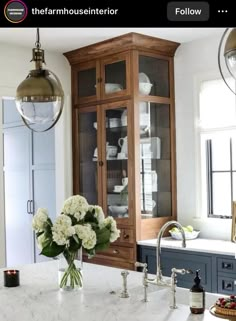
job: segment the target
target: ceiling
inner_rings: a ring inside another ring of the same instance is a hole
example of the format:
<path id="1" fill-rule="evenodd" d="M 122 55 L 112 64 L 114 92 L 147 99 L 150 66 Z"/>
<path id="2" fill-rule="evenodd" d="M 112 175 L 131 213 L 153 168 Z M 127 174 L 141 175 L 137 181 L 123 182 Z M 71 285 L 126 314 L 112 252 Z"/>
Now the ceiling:
<path id="1" fill-rule="evenodd" d="M 98 42 L 130 32 L 135 32 L 166 39 L 182 43 L 214 35 L 221 36 L 224 30 L 223 28 L 40 28 L 40 39 L 43 49 L 60 52 L 65 52 Z M 0 28 L 0 42 L 19 45 L 32 48 L 34 46 L 36 34 L 36 28 Z"/>

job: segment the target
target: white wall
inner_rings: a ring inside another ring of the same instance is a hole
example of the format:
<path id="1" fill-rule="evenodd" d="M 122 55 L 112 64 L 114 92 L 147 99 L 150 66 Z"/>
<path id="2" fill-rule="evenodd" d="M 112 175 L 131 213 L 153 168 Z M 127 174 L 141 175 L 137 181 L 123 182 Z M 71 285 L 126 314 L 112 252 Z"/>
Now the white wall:
<path id="1" fill-rule="evenodd" d="M 45 51 L 46 68 L 52 70 L 59 78 L 63 87 L 65 95 L 65 104 L 63 112 L 60 119 L 55 128 L 56 146 L 55 154 L 56 156 L 56 191 L 57 211 L 58 215 L 64 199 L 71 195 L 72 191 L 72 168 L 71 139 L 71 112 L 71 86 L 70 67 L 68 62 L 62 54 L 52 53 Z M 33 65 L 30 61 L 32 57 L 31 48 L 27 48 L 0 43 L 0 50 L 1 54 L 0 65 L 0 101 L 3 96 L 14 96 L 16 89 L 19 84 L 27 75 L 29 70 L 34 68 Z M 4 266 L 5 256 L 4 216 L 3 192 L 2 167 L 2 152 L 0 152 L 0 266 Z M 0 139 L 0 151 L 2 151 L 2 140 Z M 0 132 L 0 137 L 3 135 Z"/>
<path id="2" fill-rule="evenodd" d="M 177 49 L 175 60 L 175 86 L 176 108 L 176 138 L 177 160 L 177 191 L 178 213 L 178 219 L 182 224 L 187 225 L 191 224 L 197 229 L 201 229 L 201 237 L 215 238 L 220 239 L 230 240 L 231 234 L 231 220 L 226 220 L 209 218 L 201 211 L 200 202 L 200 194 L 199 155 L 198 141 L 195 127 L 197 126 L 198 90 L 199 80 L 215 77 L 221 78 L 219 72 L 217 60 L 218 48 L 220 37 L 212 37 L 183 44 Z"/>

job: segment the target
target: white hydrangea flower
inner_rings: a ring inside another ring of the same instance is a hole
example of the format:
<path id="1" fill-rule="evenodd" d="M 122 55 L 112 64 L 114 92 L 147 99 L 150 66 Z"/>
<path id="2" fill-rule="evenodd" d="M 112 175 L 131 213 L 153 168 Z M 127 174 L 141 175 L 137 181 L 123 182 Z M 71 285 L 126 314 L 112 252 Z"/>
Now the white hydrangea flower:
<path id="1" fill-rule="evenodd" d="M 115 219 L 114 221 L 113 217 L 109 216 L 108 217 L 107 216 L 101 224 L 100 223 L 100 228 L 107 227 L 105 226 L 110 226 L 111 235 L 110 236 L 110 242 L 114 242 L 115 241 L 119 238 L 120 234 L 120 230 L 118 228 L 117 230 L 117 225 Z"/>
<path id="2" fill-rule="evenodd" d="M 65 214 L 70 214 L 74 216 L 75 216 L 78 221 L 84 218 L 85 215 L 89 208 L 89 206 L 86 199 L 83 197 L 79 195 L 76 195 L 69 197 L 64 203 L 62 211 Z"/>
<path id="3" fill-rule="evenodd" d="M 98 220 L 98 224 L 101 224 L 104 220 L 105 218 L 103 210 L 100 206 L 95 205 L 91 205 L 89 208 L 89 211 L 93 212 L 91 211 L 94 210 L 94 215 L 97 220 Z"/>
<path id="4" fill-rule="evenodd" d="M 91 226 L 89 224 L 85 224 L 85 225 L 74 225 L 75 231 L 78 236 L 82 241 L 82 246 L 87 249 L 91 249 L 95 247 L 97 241 L 96 234 L 93 230 Z"/>
<path id="5" fill-rule="evenodd" d="M 96 233 L 91 229 L 89 234 L 82 240 L 82 246 L 87 249 L 93 249 L 95 247 L 97 240 Z"/>
<path id="6" fill-rule="evenodd" d="M 84 239 L 88 236 L 86 235 L 89 234 L 91 229 L 91 226 L 89 224 L 81 225 L 79 224 L 74 226 L 75 230 L 76 235 L 77 234 L 79 238 L 83 240 Z"/>
<path id="7" fill-rule="evenodd" d="M 68 241 L 64 234 L 62 233 L 53 231 L 52 233 L 53 237 L 53 241 L 59 245 L 64 245 L 68 243 Z"/>
<path id="8" fill-rule="evenodd" d="M 48 223 L 47 224 L 48 217 L 48 213 L 47 209 L 43 208 L 39 208 L 33 218 L 32 225 L 33 229 L 37 231 L 41 231 L 42 230 L 46 227 Z"/>
<path id="9" fill-rule="evenodd" d="M 52 229 L 53 240 L 59 245 L 63 245 L 67 244 L 68 240 L 68 238 L 75 234 L 75 229 L 72 225 L 72 221 L 71 221 L 70 217 L 67 216 L 63 214 L 61 214 L 61 215 L 57 217 L 53 226 Z"/>

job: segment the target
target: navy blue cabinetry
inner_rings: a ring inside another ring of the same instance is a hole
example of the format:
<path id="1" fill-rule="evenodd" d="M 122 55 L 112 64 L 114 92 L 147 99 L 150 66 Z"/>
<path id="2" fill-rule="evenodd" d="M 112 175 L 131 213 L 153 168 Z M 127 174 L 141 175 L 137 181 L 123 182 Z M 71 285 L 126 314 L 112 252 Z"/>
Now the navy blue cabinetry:
<path id="1" fill-rule="evenodd" d="M 211 279 L 212 269 L 212 260 L 210 255 L 203 255 L 196 252 L 187 251 L 172 249 L 162 248 L 161 253 L 161 264 L 162 274 L 165 276 L 171 276 L 171 270 L 173 267 L 178 268 L 190 269 L 194 272 L 195 270 L 200 269 L 201 278 L 201 282 L 206 291 L 212 292 L 212 283 Z M 148 269 L 149 273 L 156 274 L 156 248 L 151 247 L 139 246 L 139 257 L 142 262 L 146 262 L 148 265 Z M 177 285 L 181 287 L 190 288 L 192 287 L 193 283 L 194 274 L 188 274 L 184 275 L 178 275 L 177 279 L 178 281 Z"/>
<path id="2" fill-rule="evenodd" d="M 225 255 L 201 252 L 170 248 L 161 248 L 161 265 L 163 276 L 170 276 L 172 267 L 179 268 L 190 269 L 194 272 L 195 270 L 200 269 L 201 278 L 202 278 L 201 282 L 206 291 L 225 294 L 235 294 L 236 290 L 236 261 L 234 256 Z M 156 248 L 148 246 L 138 246 L 138 257 L 140 262 L 146 262 L 148 265 L 148 272 L 152 274 L 156 274 Z M 193 281 L 194 275 L 189 274 L 185 275 L 178 275 L 178 286 L 182 287 L 189 288 L 193 285 Z"/>

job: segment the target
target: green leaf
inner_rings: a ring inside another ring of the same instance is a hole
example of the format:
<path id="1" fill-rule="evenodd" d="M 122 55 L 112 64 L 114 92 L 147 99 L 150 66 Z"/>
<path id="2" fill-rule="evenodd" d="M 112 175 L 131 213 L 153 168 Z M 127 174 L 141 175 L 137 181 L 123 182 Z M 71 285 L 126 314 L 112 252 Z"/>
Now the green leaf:
<path id="1" fill-rule="evenodd" d="M 103 244 L 109 242 L 111 233 L 110 230 L 105 227 L 101 229 L 96 231 L 97 239 L 97 245 L 99 244 Z"/>
<path id="2" fill-rule="evenodd" d="M 81 244 L 81 241 L 75 233 L 73 236 L 73 240 L 74 239 L 76 243 Z"/>
<path id="3" fill-rule="evenodd" d="M 43 231 L 39 231 L 41 232 L 37 232 L 35 233 L 36 237 L 37 238 L 45 232 Z"/>
<path id="4" fill-rule="evenodd" d="M 95 247 L 95 251 L 99 251 L 104 250 L 108 248 L 110 244 L 109 240 L 108 242 L 99 244 L 98 243 Z"/>
<path id="5" fill-rule="evenodd" d="M 67 216 L 71 219 L 72 223 L 72 226 L 76 225 L 78 222 L 76 218 L 72 215 L 70 214 L 66 214 L 66 216 Z"/>
<path id="6" fill-rule="evenodd" d="M 44 255 L 48 257 L 55 257 L 57 256 L 64 251 L 65 247 L 65 245 L 61 246 L 55 243 L 56 242 L 51 242 L 45 247 L 44 247 L 40 254 Z"/>
<path id="7" fill-rule="evenodd" d="M 80 241 L 78 244 L 75 239 L 72 237 L 70 239 L 70 244 L 69 249 L 68 247 L 69 252 L 77 252 L 80 247 L 81 247 L 82 243 L 79 239 L 78 237 L 78 241 Z"/>
<path id="8" fill-rule="evenodd" d="M 88 211 L 84 217 L 84 221 L 85 223 L 87 222 L 91 224 L 94 223 L 95 223 L 97 226 L 98 222 L 95 216 L 94 215 L 95 211 L 93 208 L 92 212 Z"/>

